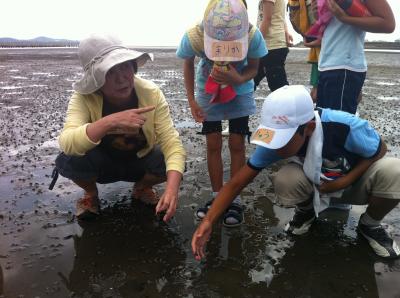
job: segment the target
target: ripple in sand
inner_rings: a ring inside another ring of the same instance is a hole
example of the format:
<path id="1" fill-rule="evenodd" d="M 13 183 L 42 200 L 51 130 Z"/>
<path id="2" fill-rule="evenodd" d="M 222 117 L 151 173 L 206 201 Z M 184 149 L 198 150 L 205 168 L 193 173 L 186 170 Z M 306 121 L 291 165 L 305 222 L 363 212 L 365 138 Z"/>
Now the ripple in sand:
<path id="1" fill-rule="evenodd" d="M 375 82 L 376 85 L 385 86 L 392 86 L 396 85 L 396 83 L 388 82 L 380 81 Z"/>
<path id="2" fill-rule="evenodd" d="M 391 96 L 378 96 L 379 101 L 380 100 L 387 101 L 396 101 L 400 100 L 400 98 L 399 97 Z"/>

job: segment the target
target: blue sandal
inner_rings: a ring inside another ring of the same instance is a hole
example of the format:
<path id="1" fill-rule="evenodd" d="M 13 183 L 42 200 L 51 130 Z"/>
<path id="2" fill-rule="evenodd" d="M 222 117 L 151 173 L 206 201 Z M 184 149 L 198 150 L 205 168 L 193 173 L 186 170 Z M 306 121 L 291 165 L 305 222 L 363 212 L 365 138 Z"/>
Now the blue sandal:
<path id="1" fill-rule="evenodd" d="M 236 227 L 241 225 L 244 221 L 244 210 L 242 206 L 242 205 L 236 203 L 232 203 L 225 212 L 223 218 L 223 225 L 226 227 Z"/>
<path id="2" fill-rule="evenodd" d="M 212 200 L 208 201 L 204 206 L 197 209 L 195 213 L 196 218 L 200 220 L 202 220 L 206 215 L 212 204 L 214 200 L 213 198 Z"/>

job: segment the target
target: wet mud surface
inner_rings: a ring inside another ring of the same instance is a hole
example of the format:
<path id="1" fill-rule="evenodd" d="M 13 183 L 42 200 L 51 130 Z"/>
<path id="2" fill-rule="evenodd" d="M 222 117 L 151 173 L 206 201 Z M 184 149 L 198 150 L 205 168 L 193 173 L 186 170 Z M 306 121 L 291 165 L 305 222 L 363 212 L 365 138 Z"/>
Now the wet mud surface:
<path id="1" fill-rule="evenodd" d="M 400 260 L 386 261 L 376 257 L 366 242 L 358 236 L 355 229 L 360 215 L 365 207 L 354 207 L 350 212 L 330 210 L 322 215 L 307 235 L 293 238 L 285 234 L 283 228 L 293 214 L 293 209 L 284 209 L 273 204 L 273 194 L 269 176 L 276 168 L 265 170 L 241 193 L 245 204 L 245 224 L 238 228 L 228 229 L 217 223 L 208 246 L 208 259 L 200 263 L 194 260 L 190 248 L 191 236 L 197 224 L 193 215 L 196 208 L 209 200 L 211 190 L 207 174 L 204 137 L 196 134 L 201 126 L 193 122 L 185 97 L 182 75 L 182 62 L 176 59 L 173 51 L 154 50 L 156 60 L 139 70 L 139 75 L 152 80 L 160 86 L 169 101 L 172 115 L 188 153 L 187 168 L 181 188 L 179 207 L 172 221 L 166 224 L 156 217 L 152 209 L 130 200 L 132 185 L 124 182 L 99 186 L 103 212 L 96 221 L 81 225 L 74 218 L 75 202 L 83 193 L 69 181 L 60 177 L 53 191 L 48 190 L 54 160 L 58 152 L 57 137 L 62 125 L 73 82 L 81 75 L 75 49 L 0 49 L 0 297 L 351 297 L 400 297 Z M 379 130 L 388 144 L 390 156 L 400 156 L 400 77 L 400 54 L 386 53 L 368 53 L 369 68 L 359 111 L 361 116 L 371 121 Z M 291 50 L 286 67 L 290 84 L 308 84 L 310 66 L 305 63 L 306 51 Z M 400 210 L 398 206 L 385 220 L 396 240 L 400 243 Z M 258 108 L 268 93 L 265 80 L 256 94 Z M 229 176 L 229 155 L 224 143 L 226 177 Z M 251 129 L 256 127 L 258 118 L 256 114 L 251 120 Z M 250 144 L 247 149 L 249 154 L 254 148 Z"/>

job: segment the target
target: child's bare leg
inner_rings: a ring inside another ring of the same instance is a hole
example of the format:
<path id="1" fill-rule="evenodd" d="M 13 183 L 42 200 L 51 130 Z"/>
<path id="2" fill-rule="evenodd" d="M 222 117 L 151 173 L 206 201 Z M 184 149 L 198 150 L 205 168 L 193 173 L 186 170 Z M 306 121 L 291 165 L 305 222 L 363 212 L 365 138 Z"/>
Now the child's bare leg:
<path id="1" fill-rule="evenodd" d="M 231 179 L 239 170 L 245 163 L 245 139 L 243 135 L 239 134 L 231 133 L 229 136 L 229 145 L 231 160 L 230 175 Z"/>
<path id="2" fill-rule="evenodd" d="M 310 92 L 310 95 L 314 103 L 316 103 L 317 99 L 317 86 L 313 86 Z"/>
<path id="3" fill-rule="evenodd" d="M 362 91 L 361 91 L 358 96 L 357 100 L 357 104 L 359 104 L 361 102 L 362 98 Z"/>
<path id="4" fill-rule="evenodd" d="M 210 179 L 213 192 L 218 192 L 222 188 L 223 182 L 223 167 L 221 154 L 222 148 L 222 136 L 220 132 L 213 132 L 215 133 L 210 133 L 206 135 L 207 149 L 207 162 Z"/>
<path id="5" fill-rule="evenodd" d="M 243 135 L 235 133 L 230 133 L 229 138 L 229 147 L 231 159 L 230 174 L 231 178 L 238 172 L 245 162 L 245 139 Z M 234 227 L 240 225 L 244 219 L 243 214 L 243 210 L 240 195 L 238 195 L 233 201 L 229 208 L 225 212 L 223 218 L 223 222 L 224 226 L 230 227 Z"/>

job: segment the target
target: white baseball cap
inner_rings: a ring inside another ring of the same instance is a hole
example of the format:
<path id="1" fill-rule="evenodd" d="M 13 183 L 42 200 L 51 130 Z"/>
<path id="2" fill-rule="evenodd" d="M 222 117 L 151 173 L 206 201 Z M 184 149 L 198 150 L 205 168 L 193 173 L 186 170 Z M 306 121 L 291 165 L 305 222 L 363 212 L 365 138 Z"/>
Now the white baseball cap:
<path id="1" fill-rule="evenodd" d="M 253 134 L 250 142 L 270 149 L 278 149 L 284 147 L 291 139 L 299 126 L 308 122 L 314 118 L 314 107 L 312 99 L 308 90 L 302 85 L 293 85 L 289 86 L 284 86 L 276 90 L 268 95 L 263 104 L 260 123 L 257 129 Z"/>

